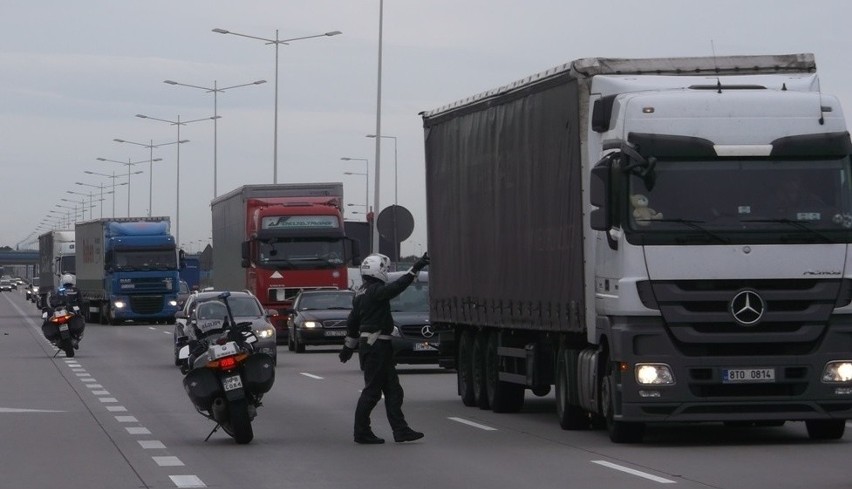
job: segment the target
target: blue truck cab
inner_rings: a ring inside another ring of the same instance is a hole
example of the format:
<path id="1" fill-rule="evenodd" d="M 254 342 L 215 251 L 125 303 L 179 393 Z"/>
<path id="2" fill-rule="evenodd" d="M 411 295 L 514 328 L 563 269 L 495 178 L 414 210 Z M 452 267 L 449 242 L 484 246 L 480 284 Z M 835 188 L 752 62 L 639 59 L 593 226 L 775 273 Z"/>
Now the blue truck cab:
<path id="1" fill-rule="evenodd" d="M 147 323 L 173 323 L 179 289 L 179 262 L 175 239 L 170 233 L 169 217 L 133 217 L 102 219 L 76 224 L 76 239 L 81 258 L 78 270 L 77 283 L 83 302 L 83 310 L 88 321 L 99 319 L 101 323 L 118 324 L 128 321 Z"/>

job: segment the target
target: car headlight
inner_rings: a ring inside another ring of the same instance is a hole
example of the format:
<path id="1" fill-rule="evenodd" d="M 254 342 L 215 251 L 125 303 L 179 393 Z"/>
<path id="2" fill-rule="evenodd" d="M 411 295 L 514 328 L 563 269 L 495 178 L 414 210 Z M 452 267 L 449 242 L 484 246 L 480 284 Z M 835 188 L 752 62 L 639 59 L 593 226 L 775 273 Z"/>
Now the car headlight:
<path id="1" fill-rule="evenodd" d="M 263 339 L 267 338 L 271 338 L 275 333 L 275 332 L 274 328 L 268 327 L 270 328 L 262 328 L 255 331 L 256 336 Z"/>
<path id="2" fill-rule="evenodd" d="M 33 286 L 32 291 L 37 293 L 39 291 L 39 287 L 34 287 Z"/>
<path id="3" fill-rule="evenodd" d="M 315 321 L 306 321 L 303 325 L 303 327 L 310 329 L 317 328 L 321 327 L 320 326 L 319 322 Z"/>
<path id="4" fill-rule="evenodd" d="M 114 302 L 114 306 L 118 309 L 121 309 L 125 307 L 126 305 L 126 303 L 124 301 L 118 300 Z"/>
<path id="5" fill-rule="evenodd" d="M 669 366 L 665 364 L 637 364 L 635 367 L 635 374 L 636 382 L 641 385 L 671 385 L 675 383 L 673 374 Z"/>
<path id="6" fill-rule="evenodd" d="M 402 334 L 399 327 L 396 325 L 394 325 L 391 335 L 395 337 L 402 337 Z"/>
<path id="7" fill-rule="evenodd" d="M 826 383 L 839 383 L 852 381 L 852 360 L 840 360 L 838 361 L 832 361 L 827 363 L 823 371 L 822 381 Z"/>

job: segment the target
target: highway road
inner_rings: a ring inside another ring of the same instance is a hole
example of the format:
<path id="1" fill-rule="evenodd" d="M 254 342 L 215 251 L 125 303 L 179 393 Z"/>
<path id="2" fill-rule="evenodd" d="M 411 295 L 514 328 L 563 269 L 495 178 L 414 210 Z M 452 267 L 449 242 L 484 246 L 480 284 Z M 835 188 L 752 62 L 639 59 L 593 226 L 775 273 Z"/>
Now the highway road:
<path id="1" fill-rule="evenodd" d="M 362 382 L 356 359 L 344 365 L 338 361 L 335 349 L 312 348 L 300 355 L 280 347 L 275 384 L 253 424 L 256 439 L 249 445 L 237 445 L 221 431 L 204 441 L 214 424 L 196 413 L 183 390 L 180 371 L 172 365 L 172 327 L 159 325 L 89 326 L 75 359 L 64 358 L 40 335 L 40 312 L 18 291 L 0 293 L 0 487 L 20 489 L 120 489 L 205 487 L 236 488 L 360 488 L 380 489 L 487 488 L 616 488 L 749 489 L 848 488 L 852 483 L 850 434 L 836 442 L 811 442 L 802 423 L 789 423 L 779 428 L 728 428 L 718 424 L 651 427 L 643 445 L 613 445 L 603 431 L 561 431 L 555 418 L 553 394 L 538 399 L 529 394 L 522 414 L 499 414 L 463 406 L 455 393 L 455 373 L 431 367 L 399 366 L 406 395 L 404 410 L 411 426 L 426 433 L 424 440 L 406 444 L 394 444 L 381 406 L 373 414 L 374 431 L 389 440 L 385 445 L 363 446 L 352 443 L 353 410 Z"/>

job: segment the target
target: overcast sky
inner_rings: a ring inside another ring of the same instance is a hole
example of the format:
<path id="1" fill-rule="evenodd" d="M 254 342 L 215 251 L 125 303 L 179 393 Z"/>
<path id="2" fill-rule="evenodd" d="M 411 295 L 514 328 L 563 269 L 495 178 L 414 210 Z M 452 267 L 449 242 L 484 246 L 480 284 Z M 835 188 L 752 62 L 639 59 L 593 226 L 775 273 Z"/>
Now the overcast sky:
<path id="1" fill-rule="evenodd" d="M 129 201 L 131 215 L 147 215 L 152 187 L 152 214 L 172 216 L 172 233 L 176 233 L 177 155 L 176 144 L 154 150 L 153 176 L 149 173 L 148 148 L 114 142 L 114 138 L 161 145 L 178 139 L 175 125 L 133 117 L 137 113 L 168 120 L 191 120 L 213 117 L 213 95 L 201 90 L 164 84 L 165 79 L 193 85 L 226 87 L 267 79 L 267 84 L 237 88 L 218 95 L 218 194 L 248 183 L 273 182 L 275 48 L 257 40 L 210 32 L 214 27 L 264 38 L 288 39 L 339 30 L 343 35 L 297 41 L 280 48 L 278 182 L 344 182 L 346 204 L 365 204 L 365 177 L 343 173 L 365 171 L 362 161 L 340 161 L 344 157 L 369 159 L 372 196 L 376 143 L 365 135 L 375 133 L 378 68 L 379 0 L 142 0 L 0 0 L 0 160 L 3 210 L 0 214 L 0 245 L 13 246 L 35 236 L 40 222 L 74 200 L 98 199 L 101 183 L 109 191 L 112 179 L 83 173 L 126 174 L 127 166 L 95 158 L 145 163 L 133 165 Z M 398 155 L 395 166 L 394 140 L 384 137 L 381 156 L 381 208 L 395 203 L 394 166 L 398 167 L 398 202 L 414 214 L 415 232 L 403 245 L 403 254 L 426 250 L 422 120 L 417 114 L 582 57 L 663 57 L 725 55 L 815 53 L 823 92 L 836 94 L 848 111 L 852 104 L 850 48 L 846 33 L 852 8 L 848 0 L 808 2 L 780 0 L 717 0 L 709 3 L 684 0 L 604 1 L 530 0 L 384 0 L 382 135 L 396 137 Z M 204 247 L 211 236 L 210 200 L 213 196 L 213 122 L 205 121 L 182 126 L 180 158 L 180 241 L 190 253 Z M 127 216 L 127 185 L 115 190 L 116 216 Z M 363 221 L 363 207 L 348 206 L 345 218 Z M 105 197 L 102 216 L 112 216 L 112 197 Z"/>

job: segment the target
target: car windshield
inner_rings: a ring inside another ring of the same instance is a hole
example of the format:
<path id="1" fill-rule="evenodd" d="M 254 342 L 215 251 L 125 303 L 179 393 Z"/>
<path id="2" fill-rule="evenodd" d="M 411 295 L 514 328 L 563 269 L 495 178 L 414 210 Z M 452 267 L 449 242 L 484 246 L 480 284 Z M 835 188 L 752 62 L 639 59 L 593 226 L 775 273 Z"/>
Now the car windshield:
<path id="1" fill-rule="evenodd" d="M 264 314 L 254 297 L 248 296 L 242 296 L 232 295 L 227 298 L 228 303 L 235 318 L 246 317 L 259 317 Z M 209 299 L 199 299 L 198 303 L 196 307 L 200 311 L 203 305 L 211 303 L 218 303 L 224 305 L 215 296 Z"/>
<path id="2" fill-rule="evenodd" d="M 298 310 L 336 309 L 343 309 L 347 310 L 352 308 L 352 301 L 355 293 L 343 292 L 336 292 L 332 293 L 312 293 L 303 295 L 299 301 Z"/>
<path id="3" fill-rule="evenodd" d="M 649 241 L 678 241 L 688 234 L 700 241 L 730 242 L 741 241 L 789 242 L 796 241 L 845 242 L 852 226 L 852 182 L 849 157 L 831 160 L 758 160 L 658 161 L 651 179 L 631 174 L 628 185 L 628 231 L 640 234 Z"/>
<path id="4" fill-rule="evenodd" d="M 392 312 L 429 312 L 429 304 L 428 283 L 423 283 L 415 282 L 390 302 Z"/>

